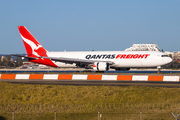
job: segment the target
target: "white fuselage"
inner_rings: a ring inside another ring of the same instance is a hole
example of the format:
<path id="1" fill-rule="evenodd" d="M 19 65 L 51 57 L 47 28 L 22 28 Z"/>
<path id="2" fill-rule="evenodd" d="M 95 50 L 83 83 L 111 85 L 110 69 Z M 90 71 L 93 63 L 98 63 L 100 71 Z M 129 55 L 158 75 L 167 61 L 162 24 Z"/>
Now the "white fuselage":
<path id="1" fill-rule="evenodd" d="M 144 67 L 155 67 L 164 65 L 171 62 L 172 60 L 171 58 L 167 56 L 168 55 L 162 52 L 152 51 L 85 51 L 83 52 L 47 52 L 47 56 L 50 57 L 59 57 L 68 58 L 85 60 L 104 61 L 109 61 L 113 63 L 111 66 L 112 67 L 117 68 L 121 68 Z M 75 64 L 68 64 L 60 62 L 53 62 L 59 67 L 76 67 Z"/>

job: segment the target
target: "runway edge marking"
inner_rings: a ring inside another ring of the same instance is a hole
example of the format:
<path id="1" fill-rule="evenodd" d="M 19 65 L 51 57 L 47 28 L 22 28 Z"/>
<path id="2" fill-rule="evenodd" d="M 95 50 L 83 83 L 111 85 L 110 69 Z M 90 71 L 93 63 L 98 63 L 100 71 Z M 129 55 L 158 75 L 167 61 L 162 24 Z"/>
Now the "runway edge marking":
<path id="1" fill-rule="evenodd" d="M 160 76 L 154 75 L 155 76 L 151 75 L 92 75 L 84 74 L 86 75 L 78 74 L 0 74 L 0 79 L 4 79 L 13 80 L 17 79 L 34 80 L 100 80 L 105 81 L 103 80 L 118 81 L 157 81 L 174 82 L 180 82 L 180 76 L 166 76 L 158 75 Z"/>

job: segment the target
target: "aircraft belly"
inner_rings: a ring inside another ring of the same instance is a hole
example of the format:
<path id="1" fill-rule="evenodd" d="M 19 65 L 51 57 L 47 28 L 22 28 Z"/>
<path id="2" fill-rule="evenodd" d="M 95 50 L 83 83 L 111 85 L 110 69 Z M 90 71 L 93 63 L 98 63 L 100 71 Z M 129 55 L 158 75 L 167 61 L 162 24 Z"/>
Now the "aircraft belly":
<path id="1" fill-rule="evenodd" d="M 117 67 L 142 67 L 143 65 L 141 60 L 119 60 L 115 62 L 114 66 Z"/>
<path id="2" fill-rule="evenodd" d="M 141 60 L 134 60 L 132 61 L 131 59 L 131 67 L 143 67 L 143 64 Z"/>

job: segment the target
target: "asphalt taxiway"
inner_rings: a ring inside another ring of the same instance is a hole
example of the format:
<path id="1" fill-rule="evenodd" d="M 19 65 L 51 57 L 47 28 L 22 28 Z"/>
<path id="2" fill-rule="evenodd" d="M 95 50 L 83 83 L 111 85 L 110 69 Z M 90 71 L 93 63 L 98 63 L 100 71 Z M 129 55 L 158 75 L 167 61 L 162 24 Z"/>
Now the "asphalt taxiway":
<path id="1" fill-rule="evenodd" d="M 44 84 L 61 85 L 78 85 L 76 86 L 80 85 L 80 86 L 84 85 L 84 86 L 88 85 L 95 86 L 141 86 L 162 87 L 180 87 L 180 82 L 165 82 L 159 81 L 161 82 L 153 81 L 102 81 L 92 80 L 88 81 L 76 80 L 71 81 L 73 80 L 10 80 L 6 79 L 8 80 L 2 80 L 1 78 L 0 82 L 16 83 L 19 84 Z"/>

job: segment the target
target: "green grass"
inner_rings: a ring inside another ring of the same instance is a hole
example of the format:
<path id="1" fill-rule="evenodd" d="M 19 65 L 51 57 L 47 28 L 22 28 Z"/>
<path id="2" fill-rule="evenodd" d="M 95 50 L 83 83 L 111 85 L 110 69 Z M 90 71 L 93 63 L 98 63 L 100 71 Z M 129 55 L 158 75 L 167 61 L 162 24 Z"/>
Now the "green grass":
<path id="1" fill-rule="evenodd" d="M 130 86 L 126 87 L 112 86 L 76 86 L 54 85 L 41 85 L 19 84 L 14 84 L 2 82 L 0 82 L 0 104 L 90 104 L 111 103 L 180 103 L 180 98 L 179 94 L 180 92 L 180 88 L 173 88 L 153 87 L 146 87 Z"/>
<path id="2" fill-rule="evenodd" d="M 89 105 L 94 104 L 103 105 L 111 103 L 111 107 L 113 107 L 113 104 L 126 103 L 132 104 L 149 103 L 151 104 L 156 103 L 172 104 L 173 103 L 180 103 L 180 88 L 174 88 L 152 87 L 148 87 L 130 86 L 126 87 L 120 86 L 122 87 L 116 86 L 76 86 L 54 85 L 40 85 L 34 84 L 36 85 L 26 84 L 14 84 L 10 83 L 0 82 L 0 105 L 13 104 L 23 104 L 27 105 L 36 104 L 42 104 L 49 105 L 47 104 L 80 105 Z M 57 117 L 63 120 L 88 119 L 86 120 L 96 119 L 97 115 L 96 108 L 94 112 L 86 113 L 77 112 L 77 113 L 68 112 L 64 113 L 57 113 Z M 24 113 L 18 112 L 14 114 L 17 119 L 43 119 L 47 118 L 52 119 L 54 118 L 54 114 L 51 110 L 51 113 Z M 114 114 L 114 111 L 110 111 L 113 113 L 106 112 L 108 111 L 103 111 L 103 116 L 106 116 L 106 120 L 115 120 L 117 115 L 117 118 L 125 116 L 123 119 L 130 119 L 130 116 L 137 116 L 132 118 L 139 119 L 139 111 L 132 109 L 132 113 L 137 113 L 135 114 L 124 114 L 126 111 L 119 113 Z M 152 118 L 153 120 L 153 116 L 157 116 L 157 118 L 163 120 L 167 118 L 172 119 L 171 110 L 167 111 L 168 107 L 165 112 L 170 114 L 166 118 L 163 112 L 158 112 L 160 109 L 151 112 L 151 113 L 156 112 L 158 115 L 152 114 L 145 114 L 145 111 L 143 111 L 143 117 L 147 119 Z M 0 110 L 0 115 L 8 119 L 11 119 L 11 112 L 4 113 Z"/>
<path id="3" fill-rule="evenodd" d="M 141 117 L 142 119 L 143 120 L 173 120 L 175 119 L 170 113 L 166 114 L 142 114 L 142 116 L 139 115 L 141 114 L 122 114 L 102 113 L 102 119 L 100 120 L 140 120 Z M 57 115 L 56 113 L 56 120 L 98 120 L 98 114 L 96 113 L 83 113 L 79 114 L 79 113 L 66 114 L 62 114 L 58 113 Z M 14 116 L 15 120 L 54 120 L 55 118 L 55 117 L 54 113 L 40 113 L 36 114 L 36 113 L 27 114 L 23 114 L 15 113 Z M 2 118 L 6 118 L 5 119 L 1 119 L 1 117 L 0 118 L 0 120 L 8 120 L 12 120 L 12 116 L 11 113 L 3 113 L 5 114 L 0 114 L 0 116 L 3 116 Z"/>

